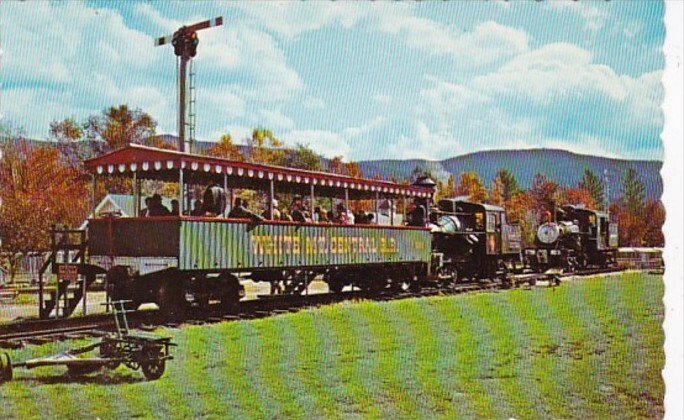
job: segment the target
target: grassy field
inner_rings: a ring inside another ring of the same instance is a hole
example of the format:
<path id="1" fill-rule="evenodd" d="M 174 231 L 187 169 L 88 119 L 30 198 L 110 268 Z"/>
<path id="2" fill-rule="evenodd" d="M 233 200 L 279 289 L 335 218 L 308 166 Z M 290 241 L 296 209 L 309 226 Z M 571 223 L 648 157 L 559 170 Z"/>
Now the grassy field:
<path id="1" fill-rule="evenodd" d="M 664 363 L 662 321 L 662 277 L 631 273 L 566 283 L 559 287 L 395 301 L 347 303 L 259 320 L 161 330 L 156 333 L 172 335 L 179 346 L 165 376 L 156 382 L 144 382 L 142 374 L 122 368 L 110 373 L 91 375 L 75 383 L 57 368 L 15 372 L 15 380 L 0 386 L 0 417 L 126 417 L 228 417 L 232 418 L 375 417 L 413 418 L 452 417 L 516 418 L 661 417 L 664 388 L 660 373 Z M 15 359 L 50 352 L 68 345 L 61 343 L 12 352 Z"/>

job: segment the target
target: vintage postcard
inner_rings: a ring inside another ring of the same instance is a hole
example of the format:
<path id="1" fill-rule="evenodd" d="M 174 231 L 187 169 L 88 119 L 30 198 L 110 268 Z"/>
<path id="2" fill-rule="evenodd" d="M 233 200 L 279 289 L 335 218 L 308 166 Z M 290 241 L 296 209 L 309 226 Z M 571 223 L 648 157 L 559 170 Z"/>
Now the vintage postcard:
<path id="1" fill-rule="evenodd" d="M 0 418 L 682 418 L 682 380 L 682 3 L 661 1 L 484 0 L 427 2 L 2 1 L 0 12 Z"/>

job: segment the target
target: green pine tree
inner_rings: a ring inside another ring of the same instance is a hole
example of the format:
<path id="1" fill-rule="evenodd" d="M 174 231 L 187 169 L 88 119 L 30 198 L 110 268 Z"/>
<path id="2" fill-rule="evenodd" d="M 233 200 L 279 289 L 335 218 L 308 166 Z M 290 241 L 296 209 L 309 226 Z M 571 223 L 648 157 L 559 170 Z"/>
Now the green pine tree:
<path id="1" fill-rule="evenodd" d="M 579 187 L 587 190 L 597 205 L 603 205 L 605 197 L 604 194 L 604 181 L 594 173 L 594 172 L 587 168 L 584 173 L 583 177 L 579 183 Z"/>
<path id="2" fill-rule="evenodd" d="M 632 215 L 637 215 L 641 213 L 644 206 L 645 192 L 645 188 L 641 179 L 637 172 L 633 168 L 629 168 L 625 173 L 622 180 L 623 184 L 623 200 L 627 210 Z"/>

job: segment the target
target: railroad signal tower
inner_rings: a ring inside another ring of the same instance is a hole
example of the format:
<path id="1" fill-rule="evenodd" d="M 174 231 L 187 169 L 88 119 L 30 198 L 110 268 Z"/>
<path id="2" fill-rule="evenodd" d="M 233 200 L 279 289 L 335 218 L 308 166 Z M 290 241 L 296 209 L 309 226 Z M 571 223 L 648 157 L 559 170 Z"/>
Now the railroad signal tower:
<path id="1" fill-rule="evenodd" d="M 186 111 L 188 104 L 187 98 L 189 97 L 187 87 L 187 69 L 189 61 L 196 55 L 199 42 L 197 31 L 222 25 L 223 21 L 222 16 L 188 26 L 183 26 L 171 35 L 155 39 L 154 46 L 159 46 L 171 43 L 174 48 L 174 52 L 179 61 L 178 74 L 179 103 L 178 110 L 178 130 L 179 142 L 178 147 L 179 151 L 183 151 L 192 152 L 192 134 L 189 139 L 186 135 L 188 126 Z M 191 114 L 190 132 L 194 132 L 194 121 Z M 190 89 L 193 89 L 191 76 L 191 84 Z M 190 105 L 195 101 L 191 98 Z"/>

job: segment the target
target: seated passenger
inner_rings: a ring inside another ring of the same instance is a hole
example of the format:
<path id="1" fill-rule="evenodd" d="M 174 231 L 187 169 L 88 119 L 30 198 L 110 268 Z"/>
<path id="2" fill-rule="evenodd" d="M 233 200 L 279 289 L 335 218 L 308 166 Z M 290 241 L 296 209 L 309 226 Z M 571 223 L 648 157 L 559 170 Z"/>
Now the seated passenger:
<path id="1" fill-rule="evenodd" d="M 302 223 L 306 221 L 303 210 L 303 205 L 301 197 L 296 196 L 293 200 L 290 208 L 290 212 L 293 221 Z"/>
<path id="2" fill-rule="evenodd" d="M 245 199 L 236 198 L 235 205 L 231 211 L 228 217 L 233 218 L 250 219 L 254 221 L 263 221 L 264 219 L 263 217 L 250 211 L 248 208 L 249 202 Z"/>
<path id="3" fill-rule="evenodd" d="M 340 202 L 337 206 L 337 216 L 335 220 L 337 223 L 344 224 L 354 224 L 354 217 L 351 211 L 350 211 Z"/>
<path id="4" fill-rule="evenodd" d="M 287 209 L 283 209 L 281 213 L 281 215 L 280 220 L 285 221 L 293 221 L 292 217 L 291 216 L 288 212 Z"/>
<path id="5" fill-rule="evenodd" d="M 242 199 L 238 197 L 234 200 L 234 204 L 231 210 L 228 215 L 229 218 L 240 218 L 240 216 L 242 208 Z"/>
<path id="6" fill-rule="evenodd" d="M 171 202 L 172 209 L 171 211 L 172 215 L 176 216 L 180 215 L 180 211 L 179 202 L 177 199 L 173 199 Z"/>
<path id="7" fill-rule="evenodd" d="M 145 208 L 141 209 L 140 213 L 140 217 L 148 217 L 152 201 L 151 197 L 146 197 L 145 200 Z"/>
<path id="8" fill-rule="evenodd" d="M 158 194 L 154 194 L 151 199 L 151 207 L 149 208 L 148 215 L 151 216 L 168 216 L 172 213 L 162 204 L 162 197 Z"/>
<path id="9" fill-rule="evenodd" d="M 280 220 L 281 216 L 280 212 L 278 208 L 278 202 L 275 198 L 272 201 L 273 210 L 273 214 L 271 216 L 270 211 L 269 207 L 262 213 L 262 217 L 269 220 Z"/>
<path id="10" fill-rule="evenodd" d="M 326 213 L 320 206 L 316 206 L 314 209 L 314 220 L 318 223 L 327 223 L 330 221 L 329 220 Z"/>
<path id="11" fill-rule="evenodd" d="M 193 209 L 190 213 L 190 215 L 195 216 L 202 216 L 204 215 L 203 210 L 203 203 L 201 199 L 196 199 L 194 203 L 193 204 Z"/>
<path id="12" fill-rule="evenodd" d="M 414 201 L 414 207 L 409 214 L 408 221 L 408 226 L 426 226 L 426 218 L 427 212 L 426 207 L 422 204 L 420 199 L 416 198 Z"/>
<path id="13" fill-rule="evenodd" d="M 226 202 L 223 188 L 216 184 L 210 184 L 205 190 L 203 197 L 203 215 L 210 216 L 221 216 L 225 213 Z"/>

